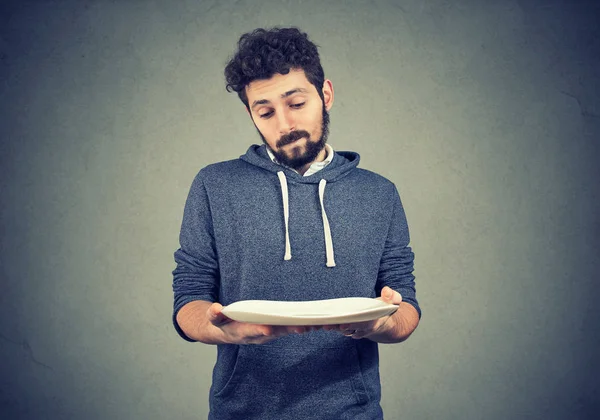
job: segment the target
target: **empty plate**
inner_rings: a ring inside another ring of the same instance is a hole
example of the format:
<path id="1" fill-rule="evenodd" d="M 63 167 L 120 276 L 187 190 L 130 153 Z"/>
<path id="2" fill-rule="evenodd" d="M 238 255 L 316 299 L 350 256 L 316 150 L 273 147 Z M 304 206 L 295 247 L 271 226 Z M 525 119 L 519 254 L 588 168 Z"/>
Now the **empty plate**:
<path id="1" fill-rule="evenodd" d="M 223 307 L 222 313 L 235 321 L 268 325 L 328 325 L 360 322 L 373 320 L 394 313 L 399 305 L 389 304 L 373 298 L 355 297 L 314 301 L 283 301 L 251 300 L 239 301 Z"/>

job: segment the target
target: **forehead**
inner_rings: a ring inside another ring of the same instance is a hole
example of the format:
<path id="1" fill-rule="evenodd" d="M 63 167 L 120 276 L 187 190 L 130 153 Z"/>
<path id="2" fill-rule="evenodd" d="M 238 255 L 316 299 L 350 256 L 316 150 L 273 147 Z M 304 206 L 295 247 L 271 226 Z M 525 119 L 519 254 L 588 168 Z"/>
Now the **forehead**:
<path id="1" fill-rule="evenodd" d="M 275 100 L 285 93 L 294 89 L 302 88 L 307 90 L 311 93 L 317 93 L 315 88 L 308 80 L 303 70 L 298 70 L 292 69 L 288 74 L 284 75 L 277 73 L 268 79 L 262 80 L 256 80 L 252 82 L 245 88 L 249 103 L 258 100 L 265 99 L 271 101 Z"/>

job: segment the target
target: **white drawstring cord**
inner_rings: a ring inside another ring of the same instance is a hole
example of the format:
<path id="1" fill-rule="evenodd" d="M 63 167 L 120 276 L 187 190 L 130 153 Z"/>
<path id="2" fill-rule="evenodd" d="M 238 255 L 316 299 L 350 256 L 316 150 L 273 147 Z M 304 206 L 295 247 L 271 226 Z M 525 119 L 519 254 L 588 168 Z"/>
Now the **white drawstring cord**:
<path id="1" fill-rule="evenodd" d="M 280 183 L 282 194 L 285 228 L 285 251 L 284 260 L 291 260 L 291 248 L 289 236 L 289 203 L 287 181 L 285 175 L 283 171 L 277 172 Z"/>
<path id="2" fill-rule="evenodd" d="M 327 267 L 335 267 L 333 245 L 330 227 L 327 216 L 325 211 L 324 202 L 324 194 L 326 183 L 326 179 L 322 179 L 319 183 L 319 196 L 321 207 L 324 230 L 326 253 L 326 263 Z"/>
<path id="3" fill-rule="evenodd" d="M 330 227 L 324 205 L 324 195 L 326 183 L 326 179 L 322 179 L 319 183 L 319 197 L 321 208 L 321 213 L 323 222 L 326 254 L 326 267 L 335 267 L 333 244 Z M 292 260 L 291 247 L 289 235 L 289 197 L 287 181 L 286 177 L 283 171 L 277 172 L 281 188 L 285 228 L 285 251 L 284 260 Z"/>

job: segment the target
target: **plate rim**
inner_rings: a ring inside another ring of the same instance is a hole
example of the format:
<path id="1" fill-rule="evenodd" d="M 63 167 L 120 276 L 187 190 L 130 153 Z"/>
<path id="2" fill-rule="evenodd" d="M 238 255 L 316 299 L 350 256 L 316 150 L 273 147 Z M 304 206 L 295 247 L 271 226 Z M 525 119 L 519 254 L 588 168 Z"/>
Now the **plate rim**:
<path id="1" fill-rule="evenodd" d="M 291 315 L 267 313 L 258 311 L 239 310 L 233 309 L 233 316 L 239 319 L 233 318 L 227 314 L 229 305 L 223 307 L 223 314 L 238 322 L 255 323 L 265 324 L 265 321 L 258 321 L 244 319 L 240 319 L 239 315 L 247 315 L 252 318 L 254 316 L 265 318 L 271 321 L 275 321 L 279 323 L 269 325 L 328 325 L 327 320 L 354 318 L 382 312 L 382 315 L 372 318 L 371 320 L 394 313 L 398 309 L 399 305 L 383 302 L 375 298 L 358 297 L 358 299 L 366 299 L 380 302 L 379 306 L 369 308 L 357 311 L 323 315 Z M 320 302 L 325 302 L 334 300 L 351 299 L 356 299 L 356 297 L 342 298 L 328 299 L 313 301 L 279 301 L 251 300 L 257 302 L 299 303 Z M 344 323 L 344 321 L 331 322 L 331 324 L 337 324 Z M 307 321 L 310 323 L 298 324 L 297 321 Z M 285 321 L 292 323 L 285 324 L 278 324 Z M 247 301 L 237 301 L 241 303 Z M 362 321 L 353 321 L 356 322 L 364 322 Z"/>

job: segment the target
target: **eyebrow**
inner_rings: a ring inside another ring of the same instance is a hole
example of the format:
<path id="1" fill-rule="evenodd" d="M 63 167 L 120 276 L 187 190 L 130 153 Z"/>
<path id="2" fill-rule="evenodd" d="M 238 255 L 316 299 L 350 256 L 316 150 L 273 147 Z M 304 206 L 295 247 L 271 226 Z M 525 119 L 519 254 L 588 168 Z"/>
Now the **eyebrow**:
<path id="1" fill-rule="evenodd" d="M 280 98 L 283 99 L 288 97 L 296 93 L 308 93 L 308 90 L 304 88 L 295 88 L 280 95 Z M 270 102 L 269 100 L 265 99 L 261 99 L 253 102 L 251 108 L 253 109 L 255 106 L 260 105 L 269 104 Z"/>

